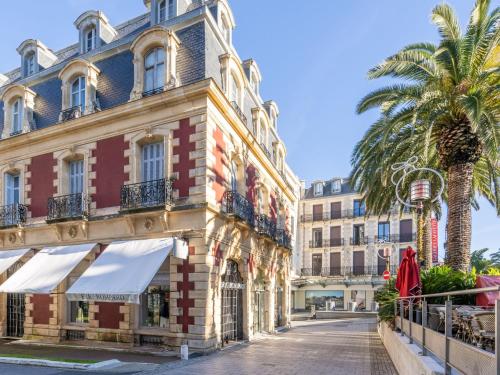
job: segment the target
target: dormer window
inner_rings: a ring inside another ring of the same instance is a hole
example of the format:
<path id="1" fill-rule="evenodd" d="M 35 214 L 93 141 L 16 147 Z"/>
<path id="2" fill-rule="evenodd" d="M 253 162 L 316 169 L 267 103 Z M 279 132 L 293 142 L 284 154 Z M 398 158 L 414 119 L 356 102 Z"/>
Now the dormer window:
<path id="1" fill-rule="evenodd" d="M 167 10 L 166 5 L 166 0 L 162 0 L 158 2 L 157 7 L 157 23 L 160 23 L 165 21 L 166 19 L 166 14 Z"/>
<path id="2" fill-rule="evenodd" d="M 19 98 L 18 99 L 17 98 L 12 106 L 12 126 L 11 135 L 16 135 L 21 133 L 22 131 L 23 113 L 23 109 L 22 100 L 23 99 Z"/>
<path id="3" fill-rule="evenodd" d="M 86 32 L 85 37 L 85 52 L 88 52 L 95 49 L 97 44 L 96 28 L 92 27 Z"/>
<path id="4" fill-rule="evenodd" d="M 86 82 L 85 77 L 82 76 L 75 79 L 72 84 L 71 89 L 71 101 L 70 105 L 72 108 L 79 107 L 83 110 L 85 109 Z"/>
<path id="5" fill-rule="evenodd" d="M 235 103 L 239 106 L 241 107 L 240 104 L 240 89 L 237 82 L 237 78 L 232 74 L 230 78 L 231 83 L 230 94 L 230 101 Z"/>
<path id="6" fill-rule="evenodd" d="M 165 52 L 163 48 L 155 48 L 146 55 L 144 69 L 145 73 L 144 86 L 144 92 L 148 93 L 163 89 L 164 85 L 165 73 Z"/>
<path id="7" fill-rule="evenodd" d="M 44 69 L 50 67 L 57 61 L 57 57 L 44 45 L 38 40 L 29 39 L 20 44 L 17 50 L 21 57 L 21 74 L 23 78 L 36 74 L 40 69 Z"/>
<path id="8" fill-rule="evenodd" d="M 26 55 L 24 62 L 24 72 L 26 77 L 29 76 L 33 75 L 35 72 L 35 53 L 30 53 Z"/>
<path id="9" fill-rule="evenodd" d="M 224 40 L 229 44 L 231 43 L 231 31 L 225 16 L 222 16 L 221 29 Z"/>
<path id="10" fill-rule="evenodd" d="M 341 192 L 341 181 L 339 180 L 334 180 L 332 183 L 332 193 L 337 193 Z"/>
<path id="11" fill-rule="evenodd" d="M 323 184 L 322 182 L 318 182 L 314 184 L 314 196 L 322 196 L 323 194 Z"/>

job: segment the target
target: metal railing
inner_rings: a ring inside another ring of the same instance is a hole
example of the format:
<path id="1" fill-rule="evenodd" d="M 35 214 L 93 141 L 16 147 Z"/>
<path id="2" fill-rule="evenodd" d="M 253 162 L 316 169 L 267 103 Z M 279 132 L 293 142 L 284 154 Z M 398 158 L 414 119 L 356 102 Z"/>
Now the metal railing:
<path id="1" fill-rule="evenodd" d="M 75 119 L 82 117 L 83 113 L 82 109 L 80 105 L 76 106 L 69 108 L 62 111 L 61 112 L 60 117 L 60 121 L 63 122 Z"/>
<path id="2" fill-rule="evenodd" d="M 315 240 L 310 240 L 309 243 L 309 248 L 320 248 L 339 247 L 344 246 L 344 239 L 342 238 L 329 238 L 331 239 Z"/>
<path id="3" fill-rule="evenodd" d="M 360 246 L 367 245 L 371 242 L 373 242 L 373 240 L 371 237 L 365 236 L 362 236 L 358 237 L 351 237 L 350 240 L 350 245 L 353 246 Z"/>
<path id="4" fill-rule="evenodd" d="M 21 225 L 26 223 L 27 215 L 28 210 L 26 206 L 21 204 L 16 203 L 14 204 L 6 205 L 0 207 L 0 228 L 6 228 Z"/>
<path id="5" fill-rule="evenodd" d="M 162 86 L 152 89 L 153 90 L 144 91 L 142 95 L 144 97 L 146 97 L 158 94 L 164 92 L 164 86 Z"/>
<path id="6" fill-rule="evenodd" d="M 278 245 L 279 246 L 288 249 L 292 249 L 292 237 L 290 233 L 287 230 L 283 229 L 277 229 L 276 232 L 276 236 L 275 238 Z"/>
<path id="7" fill-rule="evenodd" d="M 266 236 L 272 239 L 276 239 L 276 232 L 277 228 L 276 226 L 276 222 L 273 220 L 268 216 L 264 214 L 261 214 L 256 216 L 256 227 L 259 235 Z"/>
<path id="8" fill-rule="evenodd" d="M 399 242 L 402 243 L 414 242 L 416 239 L 416 233 L 400 233 L 399 236 Z"/>
<path id="9" fill-rule="evenodd" d="M 395 323 L 402 336 L 406 335 L 410 343 L 419 345 L 422 349 L 422 355 L 426 356 L 431 353 L 444 364 L 445 374 L 451 374 L 453 368 L 464 374 L 500 374 L 500 347 L 495 343 L 500 332 L 500 286 L 484 288 L 423 295 L 415 297 L 399 297 L 394 303 Z M 496 297 L 495 306 L 491 312 L 474 306 L 464 305 L 453 306 L 452 297 L 476 295 L 480 293 L 497 293 Z M 427 300 L 438 297 L 446 298 L 444 305 L 430 305 Z M 483 350 L 485 341 L 490 344 L 492 352 Z M 485 315 L 488 315 L 488 320 L 484 320 Z M 467 340 L 468 336 L 471 340 Z"/>
<path id="10" fill-rule="evenodd" d="M 352 266 L 330 267 L 314 268 L 316 267 L 308 268 L 301 268 L 301 276 L 303 277 L 318 276 L 322 277 L 335 276 L 343 276 L 347 277 L 360 276 L 369 276 L 382 277 L 383 272 L 387 269 L 385 265 L 376 265 L 372 266 Z M 390 271 L 393 275 L 396 273 L 397 266 L 391 264 Z"/>
<path id="11" fill-rule="evenodd" d="M 301 216 L 301 222 L 320 221 L 325 221 L 341 219 L 349 218 L 353 218 L 353 212 L 350 208 L 346 210 L 334 211 L 327 211 L 316 214 L 305 214 Z"/>
<path id="12" fill-rule="evenodd" d="M 234 217 L 242 220 L 252 227 L 254 227 L 255 223 L 255 218 L 254 207 L 252 203 L 239 193 L 235 191 L 226 191 L 223 196 L 223 203 L 222 207 L 224 213 L 235 216 Z"/>
<path id="13" fill-rule="evenodd" d="M 90 208 L 90 201 L 85 193 L 77 193 L 76 194 L 72 194 L 48 198 L 48 212 L 46 221 L 51 222 L 72 220 L 83 219 L 88 219 Z"/>
<path id="14" fill-rule="evenodd" d="M 120 206 L 121 210 L 123 211 L 144 210 L 170 206 L 173 202 L 173 179 L 159 179 L 140 183 L 125 185 L 121 187 Z"/>
<path id="15" fill-rule="evenodd" d="M 272 161 L 272 157 L 271 153 L 267 147 L 267 146 L 262 143 L 261 142 L 260 146 L 267 158 Z"/>
<path id="16" fill-rule="evenodd" d="M 232 101 L 231 104 L 233 108 L 242 122 L 246 125 L 247 125 L 247 119 L 243 112 L 237 103 L 238 102 Z"/>

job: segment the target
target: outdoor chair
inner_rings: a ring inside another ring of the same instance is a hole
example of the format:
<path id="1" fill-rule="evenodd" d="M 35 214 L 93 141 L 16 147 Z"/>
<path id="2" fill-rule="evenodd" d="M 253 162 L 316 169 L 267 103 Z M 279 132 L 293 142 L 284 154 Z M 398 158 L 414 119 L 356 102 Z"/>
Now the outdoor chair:
<path id="1" fill-rule="evenodd" d="M 484 349 L 486 346 L 490 346 L 493 351 L 495 347 L 495 315 L 490 312 L 479 312 L 474 315 L 473 320 L 474 324 L 471 323 L 477 343 L 477 346 Z"/>

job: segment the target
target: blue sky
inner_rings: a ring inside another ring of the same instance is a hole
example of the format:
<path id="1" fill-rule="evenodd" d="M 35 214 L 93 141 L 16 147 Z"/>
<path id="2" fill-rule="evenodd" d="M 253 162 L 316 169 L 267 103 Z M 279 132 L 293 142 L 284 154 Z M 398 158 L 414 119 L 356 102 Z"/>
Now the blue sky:
<path id="1" fill-rule="evenodd" d="M 350 156 L 354 145 L 377 115 L 376 111 L 359 116 L 355 114 L 355 105 L 369 91 L 381 86 L 384 82 L 366 80 L 366 73 L 370 68 L 405 45 L 417 41 L 436 41 L 438 36 L 435 28 L 429 21 L 430 12 L 438 0 L 403 1 L 399 0 L 360 0 L 352 1 L 330 0 L 310 0 L 306 2 L 297 0 L 229 0 L 235 15 L 237 27 L 234 33 L 234 43 L 241 58 L 254 58 L 258 63 L 263 75 L 261 91 L 263 98 L 276 100 L 280 108 L 279 131 L 286 144 L 289 163 L 301 179 L 309 180 L 348 175 L 350 170 Z M 115 25 L 146 11 L 142 0 L 23 0 L 23 16 L 20 20 L 19 2 L 8 2 L 2 5 L 2 22 L 0 26 L 0 73 L 18 66 L 20 58 L 15 50 L 23 40 L 30 38 L 39 39 L 51 49 L 57 50 L 77 41 L 77 32 L 72 23 L 80 14 L 89 9 L 101 9 Z M 500 248 L 500 220 L 486 201 L 481 200 L 481 211 L 473 213 L 473 249 L 485 247 Z M 473 0 L 449 0 L 450 4 L 457 10 L 463 25 L 467 20 Z M 440 248 L 444 239 L 444 219 L 440 226 Z"/>

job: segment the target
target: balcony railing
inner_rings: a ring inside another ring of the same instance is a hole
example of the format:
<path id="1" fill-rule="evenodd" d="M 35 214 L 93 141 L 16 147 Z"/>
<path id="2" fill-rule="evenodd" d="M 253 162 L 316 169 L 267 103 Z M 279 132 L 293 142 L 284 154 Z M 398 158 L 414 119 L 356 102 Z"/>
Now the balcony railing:
<path id="1" fill-rule="evenodd" d="M 340 247 L 344 245 L 344 239 L 342 238 L 329 238 L 331 239 L 315 240 L 310 240 L 309 243 L 309 248 L 321 248 L 336 247 Z"/>
<path id="2" fill-rule="evenodd" d="M 267 146 L 261 143 L 260 145 L 267 158 L 272 161 L 272 157 L 271 153 L 267 147 Z"/>
<path id="3" fill-rule="evenodd" d="M 349 209 L 348 210 L 334 211 L 328 211 L 320 213 L 314 214 L 306 214 L 301 216 L 301 222 L 321 221 L 325 221 L 341 219 L 352 218 L 353 216 L 353 210 Z"/>
<path id="4" fill-rule="evenodd" d="M 372 266 L 349 266 L 331 267 L 327 267 L 319 268 L 321 267 L 305 268 L 301 268 L 301 277 L 319 276 L 323 277 L 334 276 L 350 277 L 355 276 L 372 276 L 381 277 L 383 273 L 386 269 L 386 265 L 376 265 Z M 392 275 L 396 275 L 397 266 L 393 265 L 389 267 Z"/>
<path id="5" fill-rule="evenodd" d="M 90 201 L 86 195 L 82 193 L 76 193 L 78 194 L 73 194 L 49 198 L 48 201 L 48 209 L 47 222 L 65 221 L 69 220 L 86 219 L 89 215 Z"/>
<path id="6" fill-rule="evenodd" d="M 264 214 L 259 214 L 256 218 L 257 225 L 256 225 L 259 235 L 266 236 L 272 239 L 276 239 L 276 232 L 277 228 L 276 226 L 276 222 L 273 220 L 268 216 Z"/>
<path id="7" fill-rule="evenodd" d="M 357 246 L 368 245 L 369 242 L 371 242 L 371 238 L 366 236 L 361 236 L 359 237 L 351 237 L 350 240 L 350 245 L 353 246 Z"/>
<path id="8" fill-rule="evenodd" d="M 236 112 L 241 121 L 246 125 L 247 125 L 247 119 L 243 112 L 239 106 L 235 101 L 232 101 L 231 104 L 233 108 Z"/>
<path id="9" fill-rule="evenodd" d="M 291 245 L 292 238 L 290 234 L 287 230 L 283 229 L 280 229 L 276 230 L 276 241 L 278 244 L 278 246 L 283 247 L 287 249 L 292 249 L 292 243 Z"/>
<path id="10" fill-rule="evenodd" d="M 61 112 L 60 117 L 60 121 L 63 122 L 75 119 L 82 117 L 83 113 L 81 108 L 82 107 L 78 105 L 67 109 L 62 111 Z"/>
<path id="11" fill-rule="evenodd" d="M 414 242 L 416 239 L 416 233 L 400 233 L 399 236 L 399 242 L 402 243 Z"/>
<path id="12" fill-rule="evenodd" d="M 129 211 L 153 209 L 172 205 L 173 201 L 173 192 L 172 190 L 173 180 L 169 179 L 161 179 L 150 181 L 122 186 L 121 191 L 120 206 L 122 211 Z"/>
<path id="13" fill-rule="evenodd" d="M 234 217 L 242 220 L 252 227 L 255 225 L 254 210 L 253 204 L 240 194 L 235 191 L 225 191 L 223 198 L 223 210 L 226 214 L 233 215 Z"/>
<path id="14" fill-rule="evenodd" d="M 13 204 L 7 205 L 0 207 L 0 228 L 6 228 L 21 225 L 26 223 L 27 215 L 27 207 L 24 205 L 15 203 L 17 204 Z"/>
<path id="15" fill-rule="evenodd" d="M 162 85 L 161 87 L 155 88 L 151 90 L 145 91 L 144 91 L 142 96 L 145 97 L 146 97 L 158 94 L 164 92 L 164 88 Z"/>

